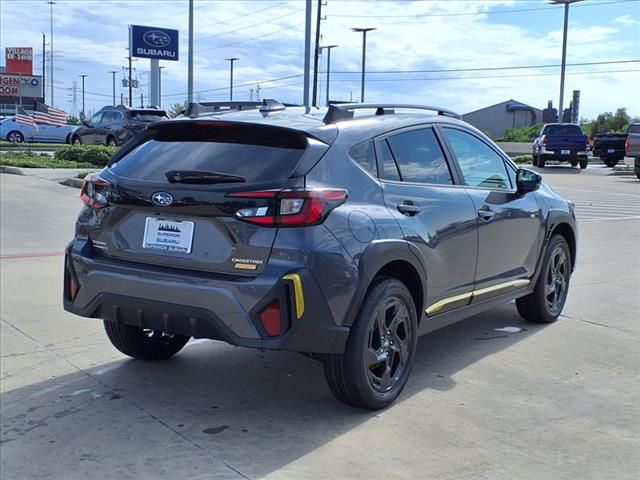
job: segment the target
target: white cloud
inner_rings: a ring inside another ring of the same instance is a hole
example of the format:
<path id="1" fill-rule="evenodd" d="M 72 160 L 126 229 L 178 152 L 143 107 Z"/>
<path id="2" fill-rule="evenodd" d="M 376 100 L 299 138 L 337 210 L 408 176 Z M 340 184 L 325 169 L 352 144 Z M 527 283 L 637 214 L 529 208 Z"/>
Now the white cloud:
<path id="1" fill-rule="evenodd" d="M 615 18 L 612 22 L 625 25 L 629 25 L 640 24 L 640 20 L 632 18 L 630 14 L 626 14 Z"/>

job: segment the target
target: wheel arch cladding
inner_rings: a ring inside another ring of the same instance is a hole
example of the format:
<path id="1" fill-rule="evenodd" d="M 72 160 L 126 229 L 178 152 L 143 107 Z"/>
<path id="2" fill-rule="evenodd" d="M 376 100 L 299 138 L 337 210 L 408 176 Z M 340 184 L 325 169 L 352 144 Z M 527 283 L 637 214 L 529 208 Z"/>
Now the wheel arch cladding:
<path id="1" fill-rule="evenodd" d="M 554 227 L 549 238 L 555 234 L 561 235 L 566 241 L 569 247 L 571 259 L 572 271 L 575 267 L 576 261 L 576 236 L 574 230 L 568 223 L 560 223 Z"/>
<path id="2" fill-rule="evenodd" d="M 407 288 L 411 294 L 416 308 L 416 314 L 418 318 L 418 323 L 420 323 L 421 315 L 423 307 L 424 297 L 422 279 L 412 264 L 404 260 L 396 260 L 387 264 L 378 271 L 374 277 L 375 278 L 383 276 L 395 278 L 403 283 Z"/>

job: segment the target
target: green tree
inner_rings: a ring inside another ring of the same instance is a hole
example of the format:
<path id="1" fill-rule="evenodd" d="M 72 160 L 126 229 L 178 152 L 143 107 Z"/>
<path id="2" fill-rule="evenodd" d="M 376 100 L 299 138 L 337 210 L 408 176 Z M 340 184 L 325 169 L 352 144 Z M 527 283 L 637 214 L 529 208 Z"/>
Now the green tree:
<path id="1" fill-rule="evenodd" d="M 605 112 L 598 115 L 595 120 L 592 121 L 590 127 L 590 134 L 591 136 L 603 133 L 616 132 L 622 132 L 633 119 L 628 114 L 625 108 L 622 107 L 617 109 L 615 113 Z"/>
<path id="2" fill-rule="evenodd" d="M 187 109 L 188 104 L 185 100 L 185 102 L 172 104 L 168 109 L 166 109 L 167 113 L 170 118 L 173 118 L 182 113 Z"/>

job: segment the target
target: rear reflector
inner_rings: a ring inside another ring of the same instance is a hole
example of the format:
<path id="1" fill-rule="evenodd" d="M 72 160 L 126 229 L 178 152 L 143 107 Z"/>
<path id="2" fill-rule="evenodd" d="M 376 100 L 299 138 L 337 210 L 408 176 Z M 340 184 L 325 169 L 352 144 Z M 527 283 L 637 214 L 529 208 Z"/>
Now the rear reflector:
<path id="1" fill-rule="evenodd" d="M 280 304 L 278 300 L 274 300 L 260 313 L 259 317 L 266 334 L 271 337 L 278 336 L 281 334 L 281 315 Z"/>

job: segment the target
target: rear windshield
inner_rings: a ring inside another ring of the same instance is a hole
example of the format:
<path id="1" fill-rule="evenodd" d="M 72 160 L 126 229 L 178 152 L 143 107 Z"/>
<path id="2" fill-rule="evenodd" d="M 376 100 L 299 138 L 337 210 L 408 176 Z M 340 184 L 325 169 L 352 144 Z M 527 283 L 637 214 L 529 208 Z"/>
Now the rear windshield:
<path id="1" fill-rule="evenodd" d="M 546 135 L 570 135 L 574 136 L 583 135 L 583 133 L 580 126 L 576 125 L 548 125 L 545 130 Z"/>
<path id="2" fill-rule="evenodd" d="M 186 135 L 176 135 L 174 131 L 167 134 L 157 134 L 155 138 L 142 143 L 110 166 L 113 172 L 120 176 L 151 181 L 167 182 L 165 173 L 172 170 L 190 170 L 214 172 L 244 177 L 248 183 L 288 178 L 301 157 L 306 147 L 306 138 L 304 144 L 297 138 L 279 143 L 276 135 L 263 141 L 259 138 L 252 137 L 251 132 L 244 131 L 244 141 L 240 142 L 238 136 L 230 133 L 223 138 L 219 135 L 209 134 L 210 139 L 203 139 L 201 135 L 197 135 L 197 129 L 193 129 Z"/>
<path id="3" fill-rule="evenodd" d="M 163 120 L 168 119 L 166 112 L 162 111 L 153 112 L 145 111 L 131 111 L 130 115 L 132 119 L 145 122 L 155 122 Z"/>
<path id="4" fill-rule="evenodd" d="M 630 124 L 628 128 L 627 133 L 640 133 L 640 124 Z"/>

